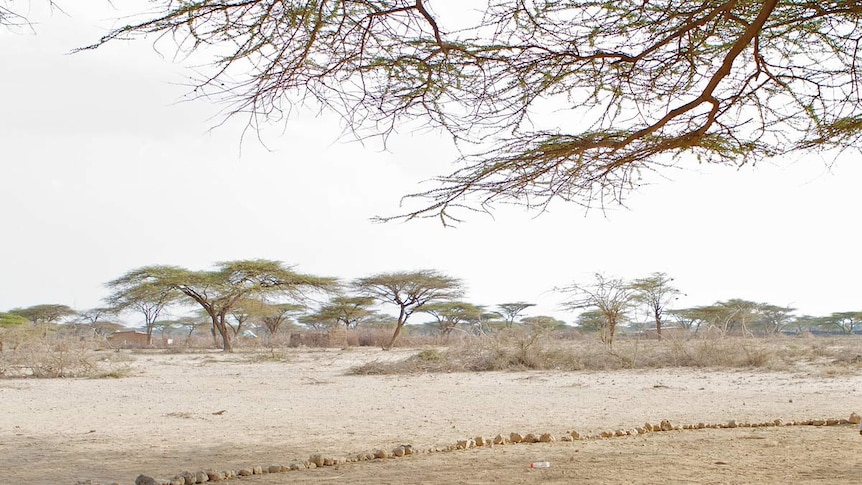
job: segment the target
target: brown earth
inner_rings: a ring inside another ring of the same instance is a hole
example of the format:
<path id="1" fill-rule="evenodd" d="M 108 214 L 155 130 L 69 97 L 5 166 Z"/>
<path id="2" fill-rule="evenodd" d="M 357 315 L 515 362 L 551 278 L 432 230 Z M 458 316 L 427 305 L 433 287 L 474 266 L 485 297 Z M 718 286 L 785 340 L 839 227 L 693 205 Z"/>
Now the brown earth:
<path id="1" fill-rule="evenodd" d="M 7 379 L 0 382 L 0 484 L 73 484 L 80 480 L 132 484 L 139 473 L 168 478 L 183 470 L 228 469 L 307 460 L 313 452 L 337 458 L 407 443 L 419 450 L 448 446 L 461 439 L 514 432 L 549 433 L 559 437 L 571 430 L 592 434 L 607 430 L 627 429 L 667 419 L 676 424 L 806 420 L 816 418 L 847 418 L 853 411 L 862 413 L 862 377 L 851 374 L 838 375 L 685 369 L 596 372 L 505 372 L 376 376 L 345 376 L 346 369 L 368 361 L 402 359 L 412 350 L 292 350 L 279 353 L 127 354 L 132 376 L 119 379 Z M 597 483 L 803 483 L 846 484 L 862 482 L 862 438 L 854 425 L 822 427 L 806 426 L 671 431 L 612 439 L 479 448 L 463 451 L 426 453 L 405 457 L 245 478 L 234 482 L 257 484 L 328 482 L 339 483 Z M 550 460 L 549 469 L 529 470 L 530 461 Z"/>

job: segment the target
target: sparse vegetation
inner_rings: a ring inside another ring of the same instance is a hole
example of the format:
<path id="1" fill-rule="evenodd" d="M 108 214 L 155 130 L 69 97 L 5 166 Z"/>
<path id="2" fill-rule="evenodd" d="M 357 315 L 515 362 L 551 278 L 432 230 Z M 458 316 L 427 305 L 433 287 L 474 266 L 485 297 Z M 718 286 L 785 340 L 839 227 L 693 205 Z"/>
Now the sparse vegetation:
<path id="1" fill-rule="evenodd" d="M 11 350 L 0 352 L 0 377 L 65 378 L 118 378 L 127 376 L 131 371 L 130 367 L 112 353 L 98 352 L 95 341 L 49 335 L 48 337 L 27 339 Z"/>
<path id="2" fill-rule="evenodd" d="M 791 337 L 752 338 L 734 337 L 704 337 L 685 339 L 666 339 L 662 341 L 633 338 L 621 339 L 613 349 L 591 339 L 559 340 L 550 335 L 532 335 L 522 331 L 509 331 L 486 337 L 465 338 L 443 349 L 430 348 L 397 362 L 370 362 L 352 369 L 350 373 L 355 375 L 442 372 L 518 371 L 527 370 L 598 371 L 625 369 L 644 369 L 686 367 L 728 369 L 760 369 L 768 371 L 790 371 L 807 372 L 828 367 L 833 372 L 862 372 L 862 339 L 852 338 L 819 337 L 806 339 Z"/>

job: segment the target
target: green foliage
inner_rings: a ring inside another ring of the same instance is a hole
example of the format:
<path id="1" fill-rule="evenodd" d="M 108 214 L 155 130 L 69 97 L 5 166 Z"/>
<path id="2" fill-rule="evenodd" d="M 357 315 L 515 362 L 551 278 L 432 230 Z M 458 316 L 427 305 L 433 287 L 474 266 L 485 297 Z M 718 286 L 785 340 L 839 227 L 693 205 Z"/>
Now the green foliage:
<path id="1" fill-rule="evenodd" d="M 459 301 L 449 302 L 445 301 L 428 303 L 419 310 L 432 316 L 436 319 L 439 333 L 444 336 L 448 335 L 460 325 L 477 325 L 481 323 L 484 311 L 482 307 L 470 303 Z"/>
<path id="2" fill-rule="evenodd" d="M 601 331 L 607 327 L 607 320 L 603 312 L 595 309 L 583 312 L 578 316 L 576 322 L 577 328 L 585 332 L 596 333 Z"/>
<path id="3" fill-rule="evenodd" d="M 0 328 L 17 326 L 27 324 L 29 323 L 29 320 L 25 317 L 17 314 L 11 313 L 0 312 Z"/>
<path id="4" fill-rule="evenodd" d="M 324 328 L 332 328 L 338 325 L 343 325 L 348 329 L 357 327 L 361 322 L 374 316 L 374 311 L 369 308 L 375 301 L 373 298 L 364 296 L 336 296 L 314 313 L 300 318 L 300 323 L 305 324 L 317 329 Z"/>
<path id="5" fill-rule="evenodd" d="M 540 316 L 532 316 L 523 318 L 521 321 L 522 326 L 530 332 L 539 333 L 544 333 L 562 329 L 567 325 L 562 321 L 550 316 L 538 315 Z"/>

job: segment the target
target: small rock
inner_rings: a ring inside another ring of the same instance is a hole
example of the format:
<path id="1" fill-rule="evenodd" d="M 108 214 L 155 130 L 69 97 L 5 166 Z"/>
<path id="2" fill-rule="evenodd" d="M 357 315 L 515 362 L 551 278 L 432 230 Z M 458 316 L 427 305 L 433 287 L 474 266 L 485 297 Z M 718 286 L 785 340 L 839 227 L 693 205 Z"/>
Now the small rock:
<path id="1" fill-rule="evenodd" d="M 204 483 L 209 481 L 209 479 L 207 473 L 203 471 L 197 471 L 199 472 L 195 472 L 195 483 Z"/>
<path id="2" fill-rule="evenodd" d="M 308 460 L 310 463 L 314 463 L 316 467 L 322 467 L 324 464 L 324 457 L 320 454 L 311 454 Z"/>
<path id="3" fill-rule="evenodd" d="M 500 445 L 505 444 L 505 439 L 501 434 L 497 434 L 492 440 L 493 444 Z"/>
<path id="4" fill-rule="evenodd" d="M 325 457 L 323 461 L 323 466 L 333 466 L 337 464 L 338 464 L 338 460 L 334 458 L 330 457 Z"/>
<path id="5" fill-rule="evenodd" d="M 734 420 L 730 420 L 726 425 L 727 428 L 736 428 L 738 427 L 738 423 Z"/>
<path id="6" fill-rule="evenodd" d="M 253 466 L 252 470 L 254 475 L 258 475 L 263 474 L 263 471 L 262 466 Z"/>
<path id="7" fill-rule="evenodd" d="M 626 436 L 627 434 L 625 430 L 624 430 L 621 429 L 614 432 L 614 436 L 619 437 Z"/>
<path id="8" fill-rule="evenodd" d="M 291 471 L 297 471 L 302 469 L 303 467 L 300 463 L 296 462 L 292 463 L 291 463 L 289 468 L 290 468 Z"/>
<path id="9" fill-rule="evenodd" d="M 241 476 L 249 476 L 253 475 L 253 473 L 251 468 L 243 468 L 238 471 L 238 475 Z"/>
<path id="10" fill-rule="evenodd" d="M 570 435 L 563 435 L 560 440 L 563 442 L 569 442 L 574 441 L 573 437 Z"/>
<path id="11" fill-rule="evenodd" d="M 539 438 L 539 442 L 548 443 L 554 442 L 556 441 L 554 437 L 549 433 L 542 433 Z"/>
<path id="12" fill-rule="evenodd" d="M 572 431 L 570 434 L 573 440 L 580 440 L 581 438 L 580 434 L 576 431 Z"/>
<path id="13" fill-rule="evenodd" d="M 285 469 L 282 465 L 278 465 L 274 464 L 275 465 L 270 465 L 268 468 L 269 473 L 280 473 L 285 471 Z"/>
<path id="14" fill-rule="evenodd" d="M 386 452 L 381 449 L 379 449 L 374 451 L 374 457 L 375 459 L 379 459 L 386 458 Z"/>
<path id="15" fill-rule="evenodd" d="M 405 455 L 405 451 L 403 446 L 398 446 L 394 448 L 393 447 L 392 454 L 397 457 L 402 457 Z"/>
<path id="16" fill-rule="evenodd" d="M 826 423 L 826 421 L 821 419 L 816 419 L 818 420 L 812 420 L 810 424 L 810 425 L 817 426 L 824 426 Z"/>
<path id="17" fill-rule="evenodd" d="M 484 437 L 480 436 L 474 438 L 474 441 L 477 447 L 482 447 L 486 445 L 486 441 Z"/>
<path id="18" fill-rule="evenodd" d="M 224 477 L 220 474 L 222 473 L 212 470 L 207 470 L 206 473 L 208 477 L 210 482 L 218 482 L 222 481 Z"/>
<path id="19" fill-rule="evenodd" d="M 849 423 L 852 424 L 862 424 L 862 416 L 861 416 L 855 412 L 853 412 L 848 419 Z"/>
<path id="20" fill-rule="evenodd" d="M 540 440 L 539 439 L 536 435 L 532 433 L 529 433 L 523 437 L 523 442 L 526 443 L 536 443 Z"/>
<path id="21" fill-rule="evenodd" d="M 307 462 L 306 465 L 307 468 L 309 469 L 313 469 L 317 468 L 317 465 L 315 463 L 311 462 Z"/>
<path id="22" fill-rule="evenodd" d="M 658 428 L 662 431 L 669 431 L 673 430 L 673 425 L 667 420 L 662 420 Z"/>
<path id="23" fill-rule="evenodd" d="M 135 481 L 135 485 L 158 485 L 158 484 L 155 478 L 141 474 L 137 477 Z"/>
<path id="24" fill-rule="evenodd" d="M 509 441 L 512 443 L 521 443 L 523 440 L 523 436 L 518 433 L 514 432 L 510 434 Z"/>

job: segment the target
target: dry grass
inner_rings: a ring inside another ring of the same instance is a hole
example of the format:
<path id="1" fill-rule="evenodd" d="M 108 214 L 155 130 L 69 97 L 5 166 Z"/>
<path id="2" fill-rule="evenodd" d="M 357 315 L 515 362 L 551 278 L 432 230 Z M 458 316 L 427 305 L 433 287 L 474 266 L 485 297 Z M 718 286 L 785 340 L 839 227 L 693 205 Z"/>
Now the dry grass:
<path id="1" fill-rule="evenodd" d="M 831 375 L 862 372 L 862 337 L 828 337 L 806 338 L 776 336 L 767 338 L 719 337 L 708 336 L 700 338 L 653 340 L 631 338 L 621 339 L 611 348 L 589 337 L 571 340 L 560 340 L 548 335 L 534 335 L 521 331 L 509 331 L 486 337 L 467 338 L 443 348 L 427 348 L 408 358 L 397 362 L 370 362 L 352 369 L 350 374 L 401 374 L 435 372 L 515 371 L 524 370 L 599 371 L 621 369 L 680 368 L 753 369 L 824 373 Z"/>
<path id="2" fill-rule="evenodd" d="M 127 376 L 131 371 L 130 366 L 112 353 L 97 351 L 98 344 L 95 340 L 75 338 L 57 338 L 51 335 L 38 338 L 33 338 L 21 343 L 11 350 L 0 352 L 0 377 L 65 378 L 118 378 Z"/>

